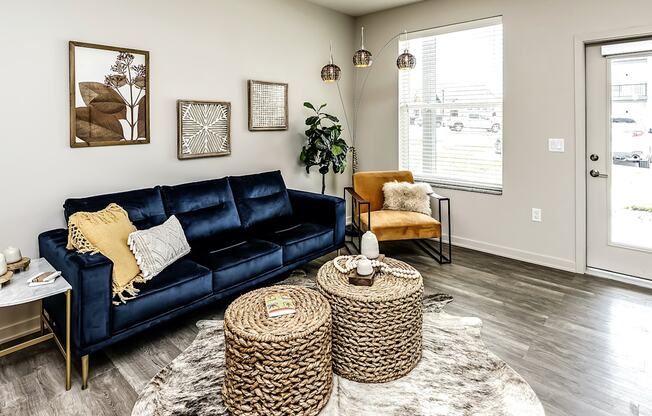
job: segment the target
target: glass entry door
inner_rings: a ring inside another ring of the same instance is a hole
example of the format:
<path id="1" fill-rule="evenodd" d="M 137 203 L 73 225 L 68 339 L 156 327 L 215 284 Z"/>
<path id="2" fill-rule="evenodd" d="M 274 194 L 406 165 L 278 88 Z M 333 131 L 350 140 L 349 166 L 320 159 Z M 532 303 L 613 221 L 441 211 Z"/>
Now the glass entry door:
<path id="1" fill-rule="evenodd" d="M 587 267 L 649 279 L 652 279 L 652 170 L 649 165 L 652 160 L 652 104 L 648 97 L 648 86 L 652 84 L 652 51 L 622 52 L 628 48 L 617 49 L 616 45 L 603 46 L 587 46 L 586 53 L 587 157 Z"/>

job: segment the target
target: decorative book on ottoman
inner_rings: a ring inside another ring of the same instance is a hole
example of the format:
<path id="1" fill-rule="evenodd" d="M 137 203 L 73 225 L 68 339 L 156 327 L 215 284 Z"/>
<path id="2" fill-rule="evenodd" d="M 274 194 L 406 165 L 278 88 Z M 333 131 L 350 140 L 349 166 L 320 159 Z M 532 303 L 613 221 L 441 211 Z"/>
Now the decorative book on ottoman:
<path id="1" fill-rule="evenodd" d="M 293 314 L 296 312 L 294 301 L 291 298 L 288 293 L 284 292 L 274 292 L 276 293 L 271 293 L 265 296 L 265 304 L 267 313 L 270 318 Z"/>

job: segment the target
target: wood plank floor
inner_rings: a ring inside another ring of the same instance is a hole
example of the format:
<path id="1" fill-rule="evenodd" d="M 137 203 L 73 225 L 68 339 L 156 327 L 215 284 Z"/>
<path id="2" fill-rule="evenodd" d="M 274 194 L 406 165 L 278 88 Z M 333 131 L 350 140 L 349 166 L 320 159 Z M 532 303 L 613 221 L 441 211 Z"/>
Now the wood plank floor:
<path id="1" fill-rule="evenodd" d="M 442 292 L 452 294 L 456 300 L 446 308 L 448 313 L 463 316 L 478 316 L 484 321 L 483 338 L 489 349 L 502 358 L 529 382 L 544 404 L 547 415 L 635 416 L 652 415 L 652 291 L 610 281 L 560 271 L 459 248 L 454 248 L 454 264 L 440 266 L 424 255 L 412 244 L 392 243 L 382 246 L 382 252 L 413 264 L 424 276 L 427 294 Z M 0 359 L 0 415 L 129 415 L 138 393 L 155 373 L 173 359 L 192 342 L 197 332 L 195 322 L 201 319 L 212 319 L 223 315 L 224 305 L 215 305 L 191 314 L 163 328 L 149 331 L 91 357 L 90 389 L 81 392 L 79 370 L 75 368 L 72 391 L 64 391 L 64 363 L 54 345 L 44 344 Z M 309 264 L 305 269 L 313 277 L 321 264 L 333 256 L 327 256 Z"/>

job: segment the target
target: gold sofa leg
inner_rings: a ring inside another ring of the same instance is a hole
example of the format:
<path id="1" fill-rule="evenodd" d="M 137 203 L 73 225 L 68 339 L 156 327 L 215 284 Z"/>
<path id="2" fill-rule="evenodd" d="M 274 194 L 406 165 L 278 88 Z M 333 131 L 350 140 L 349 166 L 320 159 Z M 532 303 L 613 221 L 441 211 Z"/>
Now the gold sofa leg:
<path id="1" fill-rule="evenodd" d="M 337 257 L 341 256 L 341 249 L 337 249 L 336 254 L 336 256 L 339 256 Z"/>
<path id="2" fill-rule="evenodd" d="M 82 390 L 87 389 L 88 385 L 89 362 L 89 357 L 90 356 L 86 355 L 81 357 L 82 363 L 82 369 L 81 367 L 82 375 Z"/>

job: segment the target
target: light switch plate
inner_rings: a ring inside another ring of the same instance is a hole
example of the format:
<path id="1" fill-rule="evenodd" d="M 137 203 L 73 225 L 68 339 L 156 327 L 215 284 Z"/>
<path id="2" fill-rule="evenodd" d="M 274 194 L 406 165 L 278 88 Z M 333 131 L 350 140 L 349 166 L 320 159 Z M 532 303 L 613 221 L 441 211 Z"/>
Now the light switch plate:
<path id="1" fill-rule="evenodd" d="M 564 152 L 565 150 L 565 140 L 562 138 L 549 138 L 548 141 L 548 148 L 550 152 Z"/>
<path id="2" fill-rule="evenodd" d="M 542 210 L 539 208 L 532 208 L 531 217 L 532 221 L 535 222 L 542 222 Z"/>

